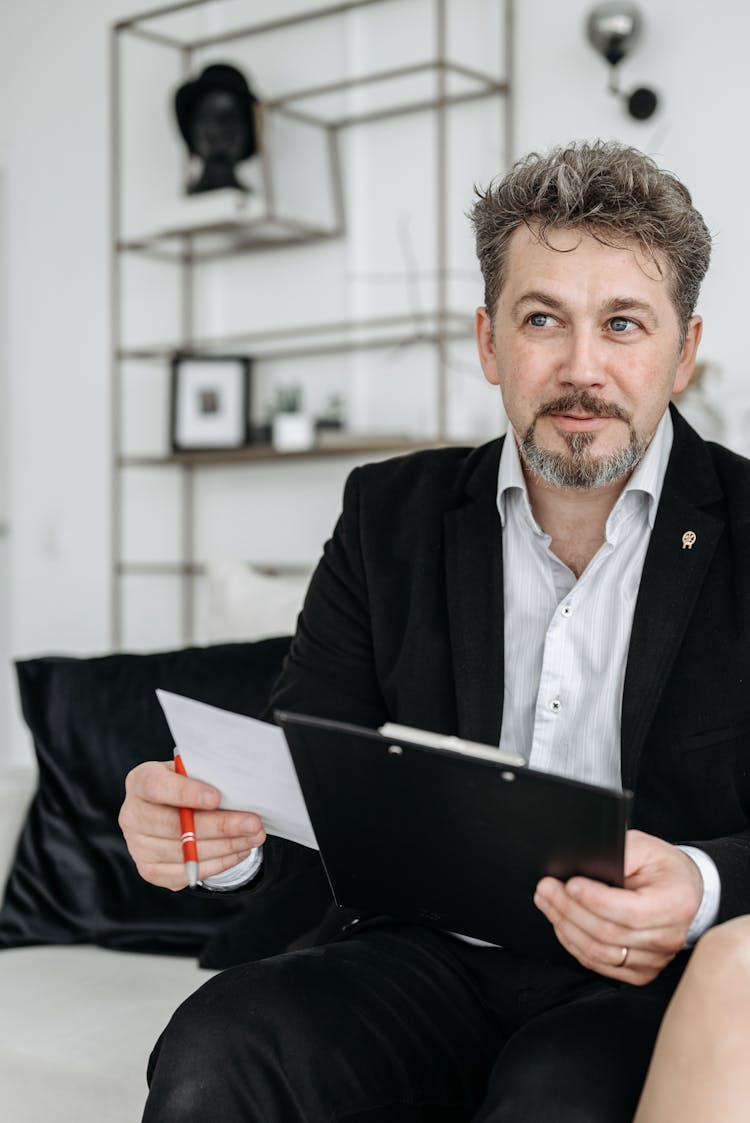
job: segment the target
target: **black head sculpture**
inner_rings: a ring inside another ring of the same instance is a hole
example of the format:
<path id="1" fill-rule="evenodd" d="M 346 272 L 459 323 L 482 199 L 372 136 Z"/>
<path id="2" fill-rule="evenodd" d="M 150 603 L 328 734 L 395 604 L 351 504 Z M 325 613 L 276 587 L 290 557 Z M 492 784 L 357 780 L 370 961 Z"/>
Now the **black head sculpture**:
<path id="1" fill-rule="evenodd" d="M 179 128 L 191 154 L 199 157 L 203 162 L 202 172 L 196 181 L 188 185 L 188 193 L 192 194 L 229 187 L 247 190 L 236 177 L 235 168 L 238 163 L 256 154 L 260 147 L 256 124 L 256 98 L 240 70 L 228 64 L 213 64 L 206 67 L 198 78 L 188 81 L 178 88 L 175 95 L 175 111 Z"/>

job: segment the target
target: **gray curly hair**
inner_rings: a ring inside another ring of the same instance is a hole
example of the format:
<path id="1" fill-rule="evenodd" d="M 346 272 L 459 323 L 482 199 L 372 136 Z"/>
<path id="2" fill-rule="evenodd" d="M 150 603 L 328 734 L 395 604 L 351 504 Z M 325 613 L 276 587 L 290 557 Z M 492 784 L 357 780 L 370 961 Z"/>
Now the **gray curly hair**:
<path id="1" fill-rule="evenodd" d="M 703 219 L 693 205 L 689 190 L 671 173 L 660 169 L 651 158 L 631 147 L 616 142 L 596 140 L 557 147 L 544 156 L 533 152 L 516 163 L 506 176 L 491 183 L 485 192 L 475 189 L 478 199 L 470 213 L 476 239 L 476 250 L 485 283 L 485 305 L 493 320 L 503 282 L 510 239 L 521 223 L 527 225 L 550 249 L 549 231 L 559 227 L 579 228 L 604 244 L 618 248 L 635 239 L 661 272 L 659 254 L 668 264 L 670 295 L 680 323 L 681 340 L 694 310 L 710 258 L 711 236 Z"/>

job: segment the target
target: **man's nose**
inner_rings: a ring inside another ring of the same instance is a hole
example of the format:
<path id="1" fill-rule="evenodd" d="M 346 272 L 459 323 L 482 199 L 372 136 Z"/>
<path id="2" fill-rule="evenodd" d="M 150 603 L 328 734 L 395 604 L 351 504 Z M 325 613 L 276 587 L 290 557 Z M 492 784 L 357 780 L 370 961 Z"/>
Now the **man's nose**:
<path id="1" fill-rule="evenodd" d="M 602 350 L 602 342 L 594 331 L 586 328 L 579 328 L 570 333 L 567 347 L 560 366 L 560 379 L 563 384 L 578 387 L 594 387 L 603 385 L 607 380 L 605 368 L 605 357 Z"/>

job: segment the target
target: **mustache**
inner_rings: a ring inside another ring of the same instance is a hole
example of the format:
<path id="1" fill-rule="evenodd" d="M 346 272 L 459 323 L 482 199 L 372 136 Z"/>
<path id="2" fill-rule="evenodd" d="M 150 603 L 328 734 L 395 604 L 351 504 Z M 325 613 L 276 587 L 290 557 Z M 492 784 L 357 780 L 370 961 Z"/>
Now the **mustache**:
<path id="1" fill-rule="evenodd" d="M 595 397 L 587 391 L 572 392 L 546 403 L 537 411 L 536 418 L 554 414 L 570 413 L 577 409 L 593 416 L 602 417 L 611 417 L 631 424 L 631 415 L 625 410 L 616 404 Z"/>

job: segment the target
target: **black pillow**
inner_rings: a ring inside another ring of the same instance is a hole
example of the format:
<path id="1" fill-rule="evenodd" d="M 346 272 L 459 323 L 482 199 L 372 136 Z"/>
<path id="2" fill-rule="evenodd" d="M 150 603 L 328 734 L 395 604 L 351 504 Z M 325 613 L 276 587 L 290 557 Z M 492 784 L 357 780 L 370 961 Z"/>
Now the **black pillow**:
<path id="1" fill-rule="evenodd" d="M 115 949 L 195 955 L 208 938 L 239 914 L 247 900 L 242 894 L 174 893 L 148 885 L 139 877 L 117 825 L 127 771 L 144 759 L 170 759 L 173 742 L 154 691 L 159 687 L 250 716 L 258 716 L 265 706 L 291 640 L 287 636 L 250 643 L 239 643 L 153 654 L 121 654 L 92 658 L 46 657 L 17 662 L 22 711 L 33 736 L 39 768 L 39 786 L 23 829 L 0 913 L 0 947 L 40 944 L 92 943 Z"/>

